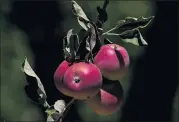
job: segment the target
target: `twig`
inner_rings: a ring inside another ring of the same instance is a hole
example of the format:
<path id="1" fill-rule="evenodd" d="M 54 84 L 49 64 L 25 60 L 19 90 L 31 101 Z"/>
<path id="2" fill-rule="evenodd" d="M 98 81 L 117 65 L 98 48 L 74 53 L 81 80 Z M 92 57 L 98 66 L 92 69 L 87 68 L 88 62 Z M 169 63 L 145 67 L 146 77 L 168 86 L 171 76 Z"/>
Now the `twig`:
<path id="1" fill-rule="evenodd" d="M 72 99 L 67 105 L 63 112 L 62 111 L 62 115 L 58 118 L 56 122 L 62 122 L 62 120 L 68 111 L 71 105 L 74 103 L 75 99 Z"/>
<path id="2" fill-rule="evenodd" d="M 72 101 L 69 101 L 72 103 L 68 104 L 68 106 L 64 112 L 63 115 L 61 119 L 63 119 L 70 109 L 71 105 L 73 104 L 75 99 L 72 99 Z"/>
<path id="3" fill-rule="evenodd" d="M 109 35 L 120 36 L 122 34 L 111 33 L 107 33 L 104 35 Z"/>
<path id="4" fill-rule="evenodd" d="M 110 32 L 116 29 L 116 27 L 113 28 L 102 34 L 103 35 L 105 35 Z"/>
<path id="5" fill-rule="evenodd" d="M 72 103 L 76 100 L 74 98 L 67 104 L 66 108 L 67 108 L 72 104 L 74 104 Z"/>

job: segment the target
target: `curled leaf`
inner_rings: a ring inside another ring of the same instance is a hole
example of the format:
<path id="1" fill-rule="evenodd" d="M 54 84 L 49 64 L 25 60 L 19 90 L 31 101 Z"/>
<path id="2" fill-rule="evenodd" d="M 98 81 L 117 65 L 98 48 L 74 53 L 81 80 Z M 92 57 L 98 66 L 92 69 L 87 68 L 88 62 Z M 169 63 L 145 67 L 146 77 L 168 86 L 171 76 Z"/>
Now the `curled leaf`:
<path id="1" fill-rule="evenodd" d="M 77 51 L 79 47 L 79 38 L 77 34 L 73 34 L 70 39 L 70 48 L 72 56 L 73 57 L 75 57 Z"/>
<path id="2" fill-rule="evenodd" d="M 88 53 L 90 49 L 89 45 L 89 43 L 87 44 L 86 45 L 87 41 L 86 40 L 88 39 L 88 35 L 87 34 L 81 42 L 80 41 L 79 47 L 76 53 L 75 59 L 77 60 L 81 59 L 79 60 L 84 60 L 85 58 L 86 53 Z M 89 48 L 85 48 L 88 46 Z"/>
<path id="3" fill-rule="evenodd" d="M 74 32 L 73 33 L 73 29 L 70 29 L 67 33 L 67 42 L 69 46 L 70 44 L 70 39 Z"/>
<path id="4" fill-rule="evenodd" d="M 79 38 L 77 34 L 72 30 L 74 29 L 70 29 L 67 33 L 67 35 L 68 36 L 64 37 L 63 42 L 64 58 L 66 59 L 70 58 L 74 58 L 79 47 Z"/>
<path id="5" fill-rule="evenodd" d="M 96 35 L 97 31 L 96 33 L 94 26 L 91 24 L 90 23 L 89 36 L 87 39 L 88 43 L 87 41 L 88 45 L 89 43 L 90 49 L 89 51 L 92 51 L 96 44 Z"/>
<path id="6" fill-rule="evenodd" d="M 141 16 L 142 17 L 137 18 L 133 17 L 126 17 L 125 20 L 121 20 L 117 22 L 116 29 L 119 29 L 121 31 L 132 30 L 133 29 L 144 28 L 151 22 L 154 17 L 155 16 L 153 16 L 146 18 L 145 18 Z"/>
<path id="7" fill-rule="evenodd" d="M 86 48 L 89 52 L 91 50 L 90 45 L 89 41 L 90 43 L 89 39 L 90 41 L 90 37 L 89 35 L 86 39 Z"/>
<path id="8" fill-rule="evenodd" d="M 117 34 L 118 33 L 122 33 L 126 31 L 131 30 L 142 28 L 144 28 L 151 22 L 154 17 L 155 16 L 152 16 L 147 18 L 141 17 L 137 18 L 133 17 L 126 17 L 125 20 L 121 20 L 117 22 L 116 26 L 102 34 L 103 35 L 110 35 L 109 33 L 115 30 L 118 30 Z"/>
<path id="9" fill-rule="evenodd" d="M 93 21 L 90 22 L 93 27 L 93 30 L 94 32 L 93 33 L 95 33 L 95 35 L 96 37 L 95 37 L 95 40 L 92 41 L 95 41 L 95 44 L 92 51 L 92 54 L 96 54 L 99 51 L 102 44 L 102 39 L 103 39 L 103 36 L 102 36 L 102 29 L 98 28 L 97 27 L 96 24 Z M 93 35 L 94 36 L 94 35 Z"/>
<path id="10" fill-rule="evenodd" d="M 54 109 L 56 110 L 61 114 L 65 109 L 65 101 L 63 100 L 59 100 L 57 101 L 56 101 L 54 105 Z"/>
<path id="11" fill-rule="evenodd" d="M 100 33 L 98 33 L 98 29 L 95 24 L 95 22 L 94 24 L 91 20 L 90 25 L 90 27 L 88 31 L 88 37 L 86 39 L 86 48 L 89 52 L 88 53 L 85 57 L 85 60 L 88 61 L 90 60 L 93 61 L 93 54 L 97 52 L 99 49 L 101 45 L 101 41 L 98 34 Z"/>
<path id="12" fill-rule="evenodd" d="M 63 47 L 64 57 L 65 59 L 71 56 L 70 51 L 69 45 L 67 41 L 67 37 L 64 37 L 63 40 Z"/>
<path id="13" fill-rule="evenodd" d="M 129 30 L 124 32 L 120 34 L 121 39 L 125 42 L 127 43 L 131 43 L 138 46 L 147 46 L 148 44 L 144 39 L 139 30 L 137 29 L 133 29 L 135 30 Z"/>
<path id="14" fill-rule="evenodd" d="M 104 3 L 102 8 L 101 9 L 98 5 L 97 7 L 98 15 L 97 16 L 97 20 L 96 24 L 98 28 L 101 28 L 104 23 L 108 20 L 108 15 L 106 11 L 107 5 L 109 4 L 109 0 L 104 0 Z"/>
<path id="15" fill-rule="evenodd" d="M 88 30 L 89 26 L 89 22 L 88 24 L 89 20 L 83 10 L 77 3 L 76 1 L 72 0 L 72 10 L 73 14 L 77 16 L 77 18 L 78 22 L 83 29 Z"/>
<path id="16" fill-rule="evenodd" d="M 32 77 L 36 79 L 37 86 L 35 86 L 31 84 L 30 85 L 30 81 L 29 83 L 26 87 L 25 85 L 25 88 L 27 96 L 29 96 L 29 93 L 31 93 L 26 91 L 32 90 L 30 91 L 34 91 L 34 93 L 38 93 L 39 99 L 39 101 L 38 102 L 44 106 L 45 107 L 49 106 L 46 100 L 47 96 L 46 97 L 46 93 L 44 89 L 43 84 L 42 84 L 40 79 L 33 70 L 27 60 L 27 59 L 26 57 L 22 65 L 23 72 L 24 72 L 26 76 Z M 33 90 L 37 90 L 37 92 L 35 91 Z M 35 103 L 36 101 L 35 101 L 32 99 Z M 29 86 L 31 85 L 31 87 Z"/>
<path id="17" fill-rule="evenodd" d="M 77 49 L 78 51 L 79 43 L 79 39 L 77 34 L 75 33 L 74 33 L 73 29 L 70 29 L 67 34 L 67 42 L 69 47 L 70 53 L 71 56 L 74 57 L 75 57 L 76 53 Z"/>

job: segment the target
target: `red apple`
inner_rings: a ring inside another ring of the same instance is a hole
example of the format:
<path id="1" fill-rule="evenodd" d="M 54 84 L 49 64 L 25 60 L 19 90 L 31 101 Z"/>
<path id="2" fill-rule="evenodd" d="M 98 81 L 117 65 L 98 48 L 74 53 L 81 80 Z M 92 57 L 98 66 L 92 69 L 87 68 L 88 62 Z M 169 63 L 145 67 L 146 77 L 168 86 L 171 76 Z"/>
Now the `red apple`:
<path id="1" fill-rule="evenodd" d="M 55 72 L 54 75 L 54 81 L 57 82 L 62 82 L 62 80 L 64 76 L 65 73 L 70 66 L 70 62 L 69 64 L 65 59 L 58 67 Z"/>
<path id="2" fill-rule="evenodd" d="M 128 67 L 130 62 L 128 53 L 125 48 L 116 44 L 106 44 L 108 45 L 103 45 L 100 49 L 100 50 L 97 54 L 94 59 L 94 62 L 96 65 L 100 70 L 103 76 L 110 80 L 118 80 L 122 78 L 127 71 Z"/>
<path id="3" fill-rule="evenodd" d="M 70 67 L 69 67 L 64 76 L 63 82 L 65 87 L 71 92 L 69 92 L 63 93 L 66 95 L 72 97 L 76 99 L 82 100 L 95 96 L 99 91 L 102 85 L 102 76 L 100 71 L 97 66 L 91 63 L 79 62 L 74 64 Z"/>
<path id="4" fill-rule="evenodd" d="M 121 106 L 121 104 L 123 100 L 123 96 L 124 94 L 123 89 L 121 85 L 118 80 L 118 82 L 103 85 L 101 89 L 100 90 L 100 91 L 96 96 L 91 98 L 87 100 L 86 101 L 86 102 L 90 109 L 96 113 L 100 115 L 104 115 L 105 116 L 110 115 L 118 111 Z"/>
<path id="5" fill-rule="evenodd" d="M 55 72 L 54 75 L 54 77 L 55 85 L 58 90 L 59 91 L 64 94 L 65 93 L 70 92 L 64 85 L 63 81 L 64 75 L 67 70 L 70 66 L 70 63 L 65 60 L 58 66 L 58 67 Z"/>

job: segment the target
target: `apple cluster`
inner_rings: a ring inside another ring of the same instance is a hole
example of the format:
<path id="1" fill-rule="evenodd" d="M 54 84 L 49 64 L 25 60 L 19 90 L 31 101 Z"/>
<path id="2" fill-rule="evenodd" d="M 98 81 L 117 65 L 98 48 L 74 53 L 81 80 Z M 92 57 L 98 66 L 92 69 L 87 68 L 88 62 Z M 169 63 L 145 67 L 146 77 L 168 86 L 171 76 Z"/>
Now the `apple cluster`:
<path id="1" fill-rule="evenodd" d="M 54 77 L 55 84 L 57 89 L 62 93 L 75 99 L 80 100 L 85 100 L 89 107 L 93 110 L 98 114 L 103 115 L 108 115 L 113 113 L 117 111 L 121 104 L 123 96 L 123 94 L 121 94 L 117 96 L 116 95 L 111 93 L 116 88 L 116 92 L 120 92 L 123 93 L 123 90 L 121 86 L 120 87 L 120 82 L 116 82 L 116 80 L 118 80 L 123 77 L 127 70 L 129 65 L 129 57 L 128 53 L 125 48 L 116 44 L 107 44 L 102 46 L 101 45 L 100 49 L 94 58 L 94 62 L 81 61 L 75 62 L 69 62 L 65 60 L 59 65 L 55 72 Z M 109 84 L 109 89 L 107 89 L 103 87 L 108 87 Z"/>
<path id="2" fill-rule="evenodd" d="M 95 112 L 100 115 L 109 115 L 115 113 L 120 107 L 123 100 L 123 89 L 119 81 L 126 73 L 130 62 L 129 57 L 127 50 L 123 47 L 119 45 L 113 43 L 103 37 L 101 32 L 102 30 L 102 24 L 108 19 L 101 15 L 106 13 L 105 9 L 98 8 L 99 16 L 98 14 L 98 19 L 96 23 L 91 20 L 87 19 L 86 15 L 83 12 L 79 5 L 74 1 L 72 2 L 74 11 L 79 12 L 77 18 L 80 25 L 84 25 L 80 32 L 80 39 L 77 34 L 74 34 L 73 29 L 69 30 L 66 37 L 65 36 L 63 41 L 64 49 L 64 56 L 65 60 L 59 65 L 54 74 L 54 79 L 56 88 L 62 93 L 67 96 L 69 96 L 77 100 L 84 100 L 91 109 Z"/>
<path id="3" fill-rule="evenodd" d="M 144 39 L 141 34 L 139 29 L 144 28 L 150 23 L 154 16 L 146 18 L 142 17 L 143 16 L 137 18 L 133 17 L 127 17 L 123 20 L 119 20 L 113 28 L 103 33 L 103 27 L 104 23 L 108 20 L 108 15 L 106 11 L 107 4 L 109 3 L 109 0 L 105 0 L 102 9 L 98 5 L 97 9 L 98 13 L 97 18 L 95 21 L 86 15 L 80 6 L 73 0 L 72 1 L 72 11 L 76 18 L 81 28 L 78 34 L 72 29 L 69 30 L 63 40 L 64 61 L 61 62 L 57 68 L 54 74 L 54 83 L 59 92 L 65 95 L 73 98 L 68 104 L 66 107 L 63 100 L 57 100 L 53 106 L 49 105 L 46 99 L 47 97 L 44 87 L 39 78 L 32 69 L 25 58 L 24 62 L 22 66 L 26 76 L 35 77 L 37 84 L 30 82 L 25 87 L 25 91 L 28 97 L 45 108 L 48 115 L 47 121 L 56 120 L 51 115 L 58 115 L 57 120 L 62 120 L 62 117 L 67 107 L 75 100 L 80 100 L 85 101 L 89 107 L 96 113 L 100 115 L 110 115 L 118 111 L 121 106 L 124 99 L 124 93 L 123 88 L 120 82 L 128 70 L 130 62 L 129 55 L 125 48 L 108 40 L 105 36 L 118 36 L 120 41 L 138 46 L 147 46 L 148 44 Z M 39 95 L 32 97 L 32 91 Z M 116 33 L 110 33 L 115 30 L 116 30 Z M 54 109 L 50 108 L 53 107 Z"/>
<path id="4" fill-rule="evenodd" d="M 72 11 L 77 18 L 79 24 L 82 28 L 77 35 L 71 28 L 66 35 L 63 40 L 64 60 L 58 67 L 55 72 L 54 77 L 55 85 L 58 90 L 65 95 L 73 98 L 77 100 L 85 100 L 88 105 L 92 110 L 98 114 L 103 115 L 109 115 L 115 113 L 120 107 L 124 97 L 123 93 L 123 89 L 119 81 L 127 73 L 130 62 L 129 55 L 125 48 L 108 40 L 104 35 L 114 35 L 120 37 L 120 41 L 123 40 L 124 42 L 133 44 L 139 46 L 144 46 L 148 45 L 141 35 L 139 28 L 143 28 L 147 26 L 154 17 L 152 16 L 147 18 L 141 17 L 137 18 L 131 17 L 127 17 L 123 20 L 118 21 L 115 27 L 108 31 L 103 34 L 103 24 L 108 20 L 108 16 L 106 10 L 107 5 L 109 2 L 109 0 L 104 0 L 104 4 L 102 8 L 97 7 L 98 14 L 97 19 L 95 22 L 87 16 L 79 5 L 73 0 L 72 3 Z M 123 30 L 120 34 L 113 33 L 109 33 L 116 29 Z"/>

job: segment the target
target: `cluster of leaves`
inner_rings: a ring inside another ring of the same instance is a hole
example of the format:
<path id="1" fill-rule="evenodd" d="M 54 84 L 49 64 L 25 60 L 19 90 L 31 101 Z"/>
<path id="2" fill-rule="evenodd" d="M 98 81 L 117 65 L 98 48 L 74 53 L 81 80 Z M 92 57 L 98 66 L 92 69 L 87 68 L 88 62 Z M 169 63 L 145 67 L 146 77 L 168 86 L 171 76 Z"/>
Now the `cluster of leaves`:
<path id="1" fill-rule="evenodd" d="M 93 59 L 95 55 L 99 50 L 101 46 L 105 44 L 109 44 L 114 43 L 108 39 L 104 37 L 105 35 L 110 36 L 117 36 L 123 41 L 127 43 L 131 43 L 138 46 L 147 46 L 148 44 L 144 39 L 141 34 L 139 29 L 141 28 L 145 28 L 151 21 L 154 17 L 155 16 L 153 16 L 146 18 L 142 17 L 142 16 L 138 18 L 132 17 L 127 17 L 123 20 L 119 20 L 116 24 L 115 27 L 105 32 L 104 33 L 102 28 L 104 23 L 108 20 L 108 15 L 106 11 L 107 6 L 109 2 L 109 0 L 105 0 L 103 7 L 101 9 L 98 5 L 97 10 L 98 12 L 97 19 L 94 21 L 86 15 L 82 8 L 74 1 L 72 1 L 72 11 L 73 13 L 76 17 L 79 24 L 82 28 L 79 33 L 80 37 L 79 37 L 77 33 L 75 33 L 73 29 L 70 29 L 67 34 L 67 36 L 65 36 L 63 40 L 64 46 L 63 45 L 64 53 L 64 57 L 67 61 L 71 61 L 71 62 L 80 60 L 83 61 L 93 61 Z M 121 33 L 110 33 L 115 30 L 117 30 Z"/>
<path id="2" fill-rule="evenodd" d="M 102 28 L 104 23 L 108 20 L 108 16 L 106 10 L 109 0 L 105 0 L 102 8 L 101 9 L 98 5 L 97 10 L 98 12 L 97 19 L 95 22 L 87 16 L 79 5 L 74 1 L 72 1 L 72 11 L 73 13 L 76 17 L 79 24 L 82 28 L 79 33 L 80 34 L 75 33 L 73 29 L 70 29 L 67 34 L 68 35 L 64 37 L 63 42 L 64 57 L 67 61 L 71 62 L 78 61 L 84 61 L 89 62 L 89 61 L 93 62 L 93 59 L 96 54 L 99 50 L 101 46 L 101 45 L 106 44 L 113 43 L 106 38 L 104 38 L 104 35 L 108 35 L 113 36 L 113 35 L 118 36 L 125 42 L 134 44 L 139 46 L 143 46 L 147 45 L 147 43 L 143 38 L 139 30 L 139 28 L 143 28 L 147 26 L 154 17 L 150 17 L 146 18 L 142 17 L 136 18 L 132 17 L 128 17 L 123 20 L 118 21 L 115 27 L 104 33 Z M 62 121 L 63 118 L 69 107 L 74 101 L 74 99 L 73 99 L 66 105 L 64 100 L 59 100 L 54 103 L 54 105 L 49 105 L 47 101 L 47 96 L 43 86 L 40 79 L 33 70 L 29 64 L 27 60 L 27 58 L 25 58 L 25 59 L 22 66 L 23 71 L 27 77 L 31 77 L 35 80 L 31 80 L 31 83 L 28 79 L 27 81 L 28 83 L 25 87 L 25 91 L 28 97 L 31 99 L 36 103 L 43 106 L 46 110 L 47 116 L 47 121 Z M 118 33 L 112 33 L 110 32 L 117 29 L 122 33 L 116 34 Z M 126 39 L 131 39 L 130 41 L 126 41 Z M 32 97 L 32 92 L 34 92 L 33 96 Z"/>

